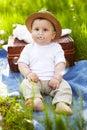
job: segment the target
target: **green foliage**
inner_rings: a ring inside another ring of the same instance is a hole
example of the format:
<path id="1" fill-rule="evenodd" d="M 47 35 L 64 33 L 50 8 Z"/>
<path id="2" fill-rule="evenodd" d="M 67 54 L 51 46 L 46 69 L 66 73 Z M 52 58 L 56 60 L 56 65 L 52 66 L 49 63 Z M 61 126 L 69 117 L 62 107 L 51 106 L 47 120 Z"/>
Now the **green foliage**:
<path id="1" fill-rule="evenodd" d="M 11 35 L 12 35 L 13 25 L 13 24 L 17 24 L 17 23 L 21 24 L 25 24 L 25 20 L 27 17 L 29 15 L 34 12 L 45 8 L 53 13 L 59 20 L 61 22 L 62 28 L 68 28 L 72 29 L 72 33 L 71 35 L 74 40 L 75 54 L 75 59 L 78 60 L 87 59 L 87 23 L 86 15 L 87 3 L 85 0 L 65 0 L 54 0 L 56 1 L 50 0 L 35 0 L 37 1 L 29 0 L 15 0 L 15 2 L 11 0 L 0 0 L 0 30 L 5 30 L 6 33 L 3 35 L 1 36 L 0 34 L 0 39 L 6 39 L 6 41 L 8 40 L 8 36 Z"/>
<path id="2" fill-rule="evenodd" d="M 79 98 L 80 98 L 79 100 L 80 102 L 78 103 L 74 98 L 73 101 L 73 105 L 72 110 L 73 108 L 73 114 L 72 116 L 60 115 L 56 114 L 54 109 L 56 108 L 54 107 L 48 106 L 51 104 L 45 102 L 45 109 L 43 113 L 42 111 L 43 118 L 39 117 L 34 118 L 36 119 L 44 126 L 44 130 L 84 130 L 82 129 L 86 130 L 86 126 L 87 124 L 82 114 L 83 105 L 82 102 L 82 97 L 80 93 Z M 23 102 L 19 102 L 22 101 L 16 98 L 10 98 L 9 97 L 2 99 L 1 97 L 0 100 L 0 113 L 3 117 L 3 121 L 4 125 L 3 126 L 3 130 L 35 130 L 35 127 L 32 120 L 33 118 L 33 113 L 31 108 L 31 110 L 24 107 L 24 100 L 22 99 Z"/>
<path id="3" fill-rule="evenodd" d="M 63 119 L 63 116 L 59 115 L 56 115 L 54 108 L 53 110 L 52 108 L 50 112 L 49 109 L 49 107 L 46 107 L 44 115 L 45 126 L 45 130 L 48 130 L 49 127 L 49 130 L 67 130 L 67 125 L 66 127 L 65 123 Z M 51 113 L 51 114 L 50 115 L 50 113 Z"/>
<path id="4" fill-rule="evenodd" d="M 23 108 L 19 102 L 18 103 L 16 98 L 10 98 L 9 97 L 2 99 L 1 97 L 0 100 L 0 114 L 2 115 L 3 119 L 3 125 L 4 123 L 3 128 L 3 130 L 27 130 L 31 129 L 29 130 L 34 130 L 34 127 L 32 121 L 32 111 L 30 111 L 27 109 Z"/>

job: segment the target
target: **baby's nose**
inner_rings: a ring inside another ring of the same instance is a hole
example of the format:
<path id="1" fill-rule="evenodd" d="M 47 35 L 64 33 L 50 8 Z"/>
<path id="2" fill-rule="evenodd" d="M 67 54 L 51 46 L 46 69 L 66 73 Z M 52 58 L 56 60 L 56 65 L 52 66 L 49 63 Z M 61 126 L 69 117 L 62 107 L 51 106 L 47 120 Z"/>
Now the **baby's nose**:
<path id="1" fill-rule="evenodd" d="M 42 35 L 43 33 L 43 31 L 40 31 L 39 34 Z"/>

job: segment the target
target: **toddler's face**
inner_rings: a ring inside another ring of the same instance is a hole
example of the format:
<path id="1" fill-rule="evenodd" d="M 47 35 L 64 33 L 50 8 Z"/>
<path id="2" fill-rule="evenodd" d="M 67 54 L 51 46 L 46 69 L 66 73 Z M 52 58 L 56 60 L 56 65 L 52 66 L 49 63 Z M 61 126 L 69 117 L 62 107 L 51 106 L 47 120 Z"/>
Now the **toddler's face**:
<path id="1" fill-rule="evenodd" d="M 32 25 L 32 37 L 35 42 L 41 45 L 45 45 L 50 43 L 55 37 L 56 33 L 52 24 L 52 23 L 45 19 L 38 19 L 34 20 L 34 21 Z"/>

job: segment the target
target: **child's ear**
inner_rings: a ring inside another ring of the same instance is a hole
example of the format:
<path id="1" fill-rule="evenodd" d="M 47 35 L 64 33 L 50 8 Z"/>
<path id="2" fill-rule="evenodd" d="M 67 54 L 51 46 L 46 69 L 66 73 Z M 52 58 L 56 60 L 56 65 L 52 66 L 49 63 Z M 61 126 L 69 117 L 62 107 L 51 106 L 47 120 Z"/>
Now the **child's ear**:
<path id="1" fill-rule="evenodd" d="M 56 33 L 56 31 L 53 31 L 52 38 L 52 40 L 55 39 Z"/>

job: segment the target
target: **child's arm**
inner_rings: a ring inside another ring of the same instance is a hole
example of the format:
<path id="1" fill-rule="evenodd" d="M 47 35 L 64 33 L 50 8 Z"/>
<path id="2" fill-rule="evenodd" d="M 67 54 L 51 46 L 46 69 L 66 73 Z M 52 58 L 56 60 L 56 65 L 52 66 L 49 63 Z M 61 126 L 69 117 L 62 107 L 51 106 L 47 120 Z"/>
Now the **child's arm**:
<path id="1" fill-rule="evenodd" d="M 63 75 L 64 75 L 65 71 L 66 64 L 63 62 L 60 63 L 55 66 L 54 74 L 54 78 L 59 79 L 57 80 L 61 80 Z"/>
<path id="2" fill-rule="evenodd" d="M 61 62 L 62 63 L 58 63 L 55 67 L 54 74 L 53 78 L 49 81 L 49 86 L 53 88 L 54 89 L 58 88 L 61 82 L 63 75 L 65 71 L 65 67 L 66 67 L 65 63 Z"/>
<path id="3" fill-rule="evenodd" d="M 22 62 L 18 62 L 18 68 L 21 74 L 30 81 L 38 82 L 39 79 L 38 79 L 37 75 L 30 70 L 28 65 Z"/>

